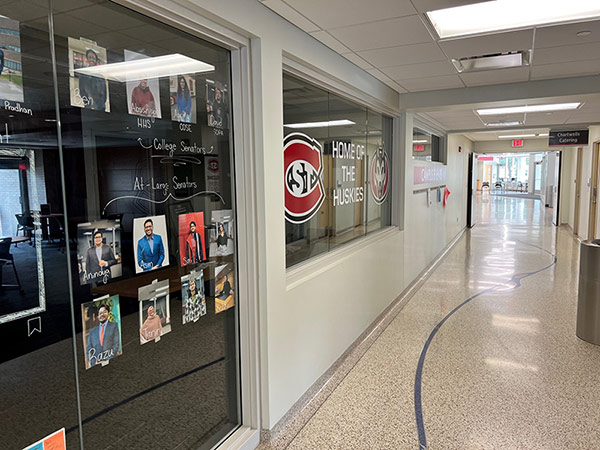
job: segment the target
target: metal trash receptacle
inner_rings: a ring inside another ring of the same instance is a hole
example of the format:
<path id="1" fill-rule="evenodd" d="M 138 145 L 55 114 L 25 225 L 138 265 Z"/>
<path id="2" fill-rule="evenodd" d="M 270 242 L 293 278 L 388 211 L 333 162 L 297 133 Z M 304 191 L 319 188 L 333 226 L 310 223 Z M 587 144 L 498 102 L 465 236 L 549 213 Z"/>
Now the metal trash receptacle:
<path id="1" fill-rule="evenodd" d="M 587 241 L 581 243 L 580 248 L 580 257 L 579 278 L 578 301 L 577 315 L 576 334 L 581 339 L 600 346 L 600 240 L 595 240 L 591 242 Z"/>

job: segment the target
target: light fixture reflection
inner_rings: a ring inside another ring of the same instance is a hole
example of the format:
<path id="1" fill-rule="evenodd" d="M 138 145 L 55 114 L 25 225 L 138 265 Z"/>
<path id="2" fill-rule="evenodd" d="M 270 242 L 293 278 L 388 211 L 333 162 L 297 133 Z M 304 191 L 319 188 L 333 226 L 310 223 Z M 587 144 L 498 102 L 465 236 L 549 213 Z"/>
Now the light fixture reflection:
<path id="1" fill-rule="evenodd" d="M 338 120 L 315 122 L 297 123 L 291 124 L 286 124 L 283 126 L 290 128 L 316 128 L 332 126 L 354 125 L 355 122 L 345 119 Z"/>
<path id="2" fill-rule="evenodd" d="M 495 358 L 487 358 L 484 360 L 486 364 L 501 368 L 513 369 L 526 370 L 536 372 L 540 369 L 536 366 L 523 364 L 508 360 L 504 360 Z"/>
<path id="3" fill-rule="evenodd" d="M 171 54 L 162 56 L 145 58 L 121 62 L 87 67 L 75 69 L 76 73 L 120 82 L 140 80 L 145 78 L 149 79 L 167 77 L 175 75 L 206 72 L 214 71 L 215 67 L 207 63 L 179 54 Z"/>

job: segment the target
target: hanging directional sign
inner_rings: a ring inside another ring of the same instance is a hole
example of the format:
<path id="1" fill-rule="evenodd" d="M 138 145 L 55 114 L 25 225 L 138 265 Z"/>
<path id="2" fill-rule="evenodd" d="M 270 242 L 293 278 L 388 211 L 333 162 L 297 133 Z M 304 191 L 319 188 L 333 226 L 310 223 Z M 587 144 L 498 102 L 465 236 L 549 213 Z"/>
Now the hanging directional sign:
<path id="1" fill-rule="evenodd" d="M 558 146 L 581 145 L 587 145 L 589 137 L 589 130 L 567 130 L 565 131 L 550 131 L 549 136 L 549 146 Z"/>

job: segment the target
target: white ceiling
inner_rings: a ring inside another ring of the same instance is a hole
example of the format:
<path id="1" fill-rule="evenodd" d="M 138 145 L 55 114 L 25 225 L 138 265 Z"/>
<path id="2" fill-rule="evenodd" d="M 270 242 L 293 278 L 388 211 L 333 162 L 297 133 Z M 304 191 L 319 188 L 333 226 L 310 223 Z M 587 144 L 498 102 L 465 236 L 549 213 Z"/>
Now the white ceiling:
<path id="1" fill-rule="evenodd" d="M 424 15 L 425 11 L 480 2 L 479 0 L 345 0 L 259 0 L 266 6 L 401 93 L 525 81 L 542 79 L 600 74 L 600 20 L 569 24 L 545 26 L 464 38 L 440 40 Z M 451 63 L 451 59 L 513 51 L 534 50 L 531 66 L 515 69 L 459 74 Z M 588 36 L 577 37 L 577 31 L 591 31 Z"/>
<path id="2" fill-rule="evenodd" d="M 560 25 L 549 25 L 469 37 L 440 40 L 425 16 L 426 11 L 481 2 L 480 0 L 330 0 L 258 0 L 264 5 L 294 24 L 400 93 L 409 93 L 463 88 L 587 76 L 600 74 L 600 19 Z M 579 110 L 548 115 L 543 113 L 489 118 L 489 121 L 525 120 L 525 126 L 564 125 L 600 122 L 600 100 L 593 95 L 584 99 L 585 105 Z M 466 57 L 532 49 L 531 64 L 525 67 L 465 73 L 458 73 L 450 60 Z M 447 130 L 473 130 L 486 128 L 471 106 L 419 113 Z M 591 31 L 587 36 L 576 36 L 579 31 Z"/>

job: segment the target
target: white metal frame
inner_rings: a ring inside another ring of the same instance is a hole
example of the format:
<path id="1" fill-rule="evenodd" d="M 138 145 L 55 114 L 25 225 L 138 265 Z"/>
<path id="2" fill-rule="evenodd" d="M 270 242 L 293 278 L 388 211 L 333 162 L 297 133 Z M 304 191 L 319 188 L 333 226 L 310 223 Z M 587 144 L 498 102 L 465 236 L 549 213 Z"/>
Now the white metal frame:
<path id="1" fill-rule="evenodd" d="M 231 54 L 233 130 L 235 156 L 234 160 L 236 217 L 238 230 L 238 267 L 239 349 L 241 396 L 241 426 L 219 444 L 219 448 L 236 449 L 252 449 L 259 445 L 260 436 L 259 341 L 258 304 L 258 250 L 255 237 L 257 233 L 255 155 L 255 150 L 253 145 L 251 55 L 250 39 L 207 13 L 198 6 L 186 0 L 113 0 L 115 2 L 230 50 Z"/>

